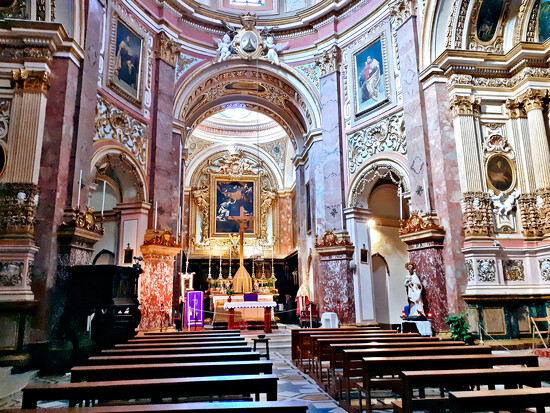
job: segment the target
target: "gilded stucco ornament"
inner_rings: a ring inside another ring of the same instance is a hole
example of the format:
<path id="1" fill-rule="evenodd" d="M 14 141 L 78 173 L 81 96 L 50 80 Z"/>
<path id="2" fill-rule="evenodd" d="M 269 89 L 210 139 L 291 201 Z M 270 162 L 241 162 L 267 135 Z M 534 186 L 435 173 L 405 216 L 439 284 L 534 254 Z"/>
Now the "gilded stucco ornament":
<path id="1" fill-rule="evenodd" d="M 517 203 L 521 221 L 523 235 L 527 237 L 536 237 L 542 234 L 541 228 L 539 226 L 537 198 L 534 194 L 521 194 L 518 198 Z"/>
<path id="2" fill-rule="evenodd" d="M 525 118 L 527 117 L 525 109 L 520 101 L 516 99 L 508 99 L 505 104 L 505 105 L 509 119 L 513 119 Z"/>
<path id="3" fill-rule="evenodd" d="M 320 77 L 323 77 L 338 70 L 341 58 L 341 54 L 340 49 L 336 46 L 332 46 L 331 48 L 319 54 L 315 55 L 315 64 L 319 67 L 320 71 Z"/>
<path id="4" fill-rule="evenodd" d="M 468 280 L 470 282 L 476 281 L 475 280 L 475 276 L 474 269 L 473 260 L 470 259 L 465 261 L 466 269 Z"/>
<path id="5" fill-rule="evenodd" d="M 412 234 L 423 231 L 432 230 L 443 231 L 444 229 L 440 225 L 436 224 L 435 219 L 435 215 L 430 214 L 426 214 L 422 216 L 418 214 L 413 212 L 407 220 L 401 220 L 399 232 L 399 235 L 407 235 Z"/>
<path id="6" fill-rule="evenodd" d="M 546 258 L 544 259 L 539 259 L 539 264 L 541 277 L 543 281 L 550 281 L 550 258 Z"/>
<path id="7" fill-rule="evenodd" d="M 14 69 L 12 72 L 12 82 L 14 89 L 27 93 L 41 93 L 46 94 L 50 85 L 50 74 L 46 71 L 35 71 L 23 69 Z"/>
<path id="8" fill-rule="evenodd" d="M 20 261 L 0 261 L 0 286 L 5 287 L 12 287 L 17 286 L 22 284 L 23 276 L 24 262 Z"/>
<path id="9" fill-rule="evenodd" d="M 517 189 L 508 195 L 503 192 L 496 194 L 490 189 L 488 193 L 493 204 L 493 210 L 495 221 L 495 227 L 498 232 L 515 232 L 515 217 L 513 210 L 516 200 L 519 196 L 519 192 Z"/>
<path id="10" fill-rule="evenodd" d="M 473 115 L 479 113 L 479 106 L 481 102 L 481 97 L 454 95 L 450 102 L 452 112 L 454 117 L 461 116 Z"/>
<path id="11" fill-rule="evenodd" d="M 523 260 L 506 260 L 502 262 L 503 268 L 504 277 L 505 281 L 525 281 L 525 276 Z"/>
<path id="12" fill-rule="evenodd" d="M 495 259 L 479 259 L 475 262 L 477 262 L 478 276 L 479 281 L 484 282 L 496 282 L 496 274 Z"/>
<path id="13" fill-rule="evenodd" d="M 518 100 L 522 102 L 525 108 L 526 112 L 533 110 L 543 110 L 544 106 L 544 100 L 547 94 L 547 90 L 528 89 L 525 93 L 518 97 Z"/>
<path id="14" fill-rule="evenodd" d="M 389 5 L 390 12 L 394 19 L 397 29 L 407 20 L 412 16 L 415 16 L 417 12 L 416 0 L 393 0 Z"/>
<path id="15" fill-rule="evenodd" d="M 468 192 L 463 194 L 463 199 L 462 203 L 465 237 L 482 236 L 491 236 L 493 231 L 492 218 L 492 212 L 491 201 L 488 194 L 481 192 Z"/>
<path id="16" fill-rule="evenodd" d="M 38 197 L 39 189 L 37 185 L 26 183 L 0 183 L 0 234 L 17 234 L 21 236 L 31 238 L 34 234 L 34 229 L 36 221 L 36 210 L 38 202 Z"/>
<path id="17" fill-rule="evenodd" d="M 162 32 L 159 37 L 159 40 L 157 49 L 155 52 L 157 57 L 163 60 L 175 68 L 177 65 L 178 59 L 180 55 L 181 48 L 179 44 L 175 41 Z"/>

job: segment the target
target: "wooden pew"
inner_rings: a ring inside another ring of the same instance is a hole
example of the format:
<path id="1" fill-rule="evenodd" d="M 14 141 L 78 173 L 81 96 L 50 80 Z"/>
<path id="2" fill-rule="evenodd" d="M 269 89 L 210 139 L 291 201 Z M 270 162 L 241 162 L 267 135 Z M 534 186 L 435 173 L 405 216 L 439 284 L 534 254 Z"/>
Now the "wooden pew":
<path id="1" fill-rule="evenodd" d="M 328 359 L 330 364 L 327 367 L 327 386 L 331 385 L 332 377 L 335 377 L 337 370 L 343 368 L 343 354 L 344 350 L 355 349 L 393 348 L 404 348 L 429 346 L 444 347 L 465 345 L 465 343 L 460 341 L 442 341 L 436 338 L 432 338 L 432 340 L 421 340 L 425 337 L 416 337 L 416 338 L 380 341 L 376 340 L 371 342 L 345 344 L 341 343 L 328 345 Z M 326 352 L 323 349 L 323 353 L 321 361 L 325 361 Z"/>
<path id="2" fill-rule="evenodd" d="M 146 331 L 142 334 L 145 336 L 179 336 L 190 336 L 213 335 L 229 335 L 233 336 L 236 335 L 240 335 L 240 330 L 203 330 L 195 331 L 191 330 L 189 331 L 168 331 L 164 332 L 152 331 Z"/>
<path id="3" fill-rule="evenodd" d="M 76 366 L 71 369 L 71 382 L 75 383 L 85 381 L 125 380 L 155 378 L 167 378 L 220 375 L 247 374 L 272 374 L 272 362 L 266 360 L 240 361 L 203 362 L 189 363 L 171 363 L 112 365 L 82 366 Z"/>
<path id="4" fill-rule="evenodd" d="M 221 361 L 260 360 L 260 352 L 246 351 L 248 352 L 209 353 L 181 354 L 162 354 L 122 356 L 93 356 L 88 359 L 88 364 L 92 365 L 135 364 L 168 363 L 208 362 L 213 361 Z"/>
<path id="5" fill-rule="evenodd" d="M 398 394 L 403 394 L 402 383 L 398 375 L 403 371 L 436 370 L 444 370 L 490 368 L 501 365 L 521 365 L 529 367 L 538 367 L 538 357 L 534 355 L 514 354 L 448 354 L 444 355 L 428 355 L 388 357 L 363 357 L 363 368 L 362 383 L 357 383 L 360 393 L 360 404 L 361 408 L 361 390 L 366 394 L 366 410 L 370 413 L 372 408 L 371 404 L 370 389 L 375 388 L 389 389 Z M 479 346 L 465 346 L 465 348 L 481 347 Z M 398 376 L 389 378 L 382 378 L 382 376 Z M 348 404 L 350 399 L 348 394 Z"/>
<path id="6" fill-rule="evenodd" d="M 467 386 L 476 386 L 487 385 L 491 390 L 496 385 L 504 385 L 508 388 L 516 388 L 520 386 L 541 387 L 541 381 L 550 381 L 550 368 L 538 367 L 509 367 L 505 369 L 471 369 L 449 370 L 404 371 L 399 374 L 403 390 L 401 394 L 402 400 L 393 403 L 394 413 L 410 413 L 414 410 L 432 410 L 449 409 L 449 398 L 445 397 L 444 390 L 451 390 L 463 388 Z M 426 398 L 424 389 L 428 387 L 440 389 L 440 397 L 434 397 Z M 414 389 L 418 389 L 420 397 L 414 397 Z"/>
<path id="7" fill-rule="evenodd" d="M 550 388 L 545 387 L 541 388 L 529 388 L 517 389 L 495 390 L 488 390 L 457 392 L 451 392 L 449 396 L 449 402 L 452 413 L 488 411 L 494 412 L 499 410 L 514 411 L 522 411 L 528 408 L 536 408 L 537 413 L 545 413 L 545 407 L 550 407 Z"/>
<path id="8" fill-rule="evenodd" d="M 269 402 L 201 402 L 158 404 L 134 405 L 78 407 L 52 408 L 48 408 L 16 410 L 9 410 L 6 412 L 33 413 L 175 413 L 179 412 L 190 413 L 203 413 L 205 410 L 220 413 L 306 413 L 307 409 L 307 405 L 302 401 L 271 401 Z"/>
<path id="9" fill-rule="evenodd" d="M 250 346 L 246 345 L 240 346 L 215 346 L 204 348 L 206 347 L 178 347 L 177 354 L 185 354 L 202 353 L 206 352 L 211 353 L 238 352 L 246 352 L 252 350 Z M 117 349 L 103 350 L 100 355 L 119 355 L 142 354 L 166 354 L 166 350 L 170 350 L 170 347 L 166 348 L 160 347 L 151 347 L 153 348 L 133 349 Z"/>
<path id="10" fill-rule="evenodd" d="M 115 345 L 115 349 L 128 349 L 151 348 L 156 347 L 160 348 L 179 347 L 203 347 L 226 346 L 240 346 L 247 345 L 246 341 L 242 340 L 237 341 L 197 341 L 191 342 L 169 343 L 141 343 L 119 344 Z"/>
<path id="11" fill-rule="evenodd" d="M 177 337 L 173 338 L 153 338 L 151 339 L 147 338 L 143 339 L 131 339 L 126 342 L 128 344 L 142 344 L 151 343 L 155 344 L 164 343 L 181 343 L 203 341 L 203 342 L 212 341 L 245 341 L 245 338 L 242 336 L 231 336 L 227 337 L 215 337 L 185 338 L 181 338 Z"/>
<path id="12" fill-rule="evenodd" d="M 174 339 L 184 341 L 204 341 L 221 340 L 225 341 L 232 340 L 243 340 L 246 338 L 241 335 L 216 335 L 211 334 L 207 335 L 177 336 L 176 335 L 158 336 L 137 336 L 128 340 L 127 342 L 155 341 L 162 340 L 170 339 Z"/>
<path id="13" fill-rule="evenodd" d="M 265 374 L 261 375 L 243 375 L 204 377 L 174 378 L 138 380 L 104 381 L 94 382 L 27 385 L 23 390 L 22 409 L 37 408 L 37 402 L 41 400 L 69 400 L 70 405 L 89 400 L 114 400 L 151 399 L 153 403 L 160 401 L 164 398 L 178 399 L 180 397 L 207 397 L 265 393 L 268 401 L 277 400 L 277 376 L 273 374 Z"/>
<path id="14" fill-rule="evenodd" d="M 378 326 L 374 327 L 356 327 L 334 328 L 327 329 L 323 328 L 318 328 L 308 329 L 300 328 L 291 330 L 291 340 L 292 360 L 298 360 L 299 356 L 298 351 L 301 344 L 300 342 L 302 338 L 301 333 L 305 332 L 309 332 L 313 333 L 318 332 L 331 332 L 338 331 L 342 332 L 351 331 L 364 331 L 381 330 Z"/>
<path id="15" fill-rule="evenodd" d="M 347 335 L 310 335 L 311 345 L 311 350 L 309 353 L 309 364 L 316 377 L 320 377 L 321 372 L 319 366 L 321 359 L 322 346 L 326 346 L 327 350 L 324 355 L 325 356 L 324 360 L 327 361 L 330 359 L 330 351 L 328 346 L 332 343 L 345 343 L 350 342 L 347 340 L 355 340 L 358 342 L 364 342 L 373 341 L 379 338 L 387 338 L 391 339 L 400 338 L 405 338 L 407 339 L 421 336 L 417 333 L 399 333 L 377 334 L 367 333 L 369 334 Z M 426 338 L 431 339 L 431 336 Z"/>
<path id="16" fill-rule="evenodd" d="M 340 389 L 336 388 L 336 392 L 341 395 L 345 386 L 347 396 L 346 400 L 350 402 L 350 395 L 352 388 L 352 379 L 363 377 L 365 373 L 369 376 L 370 372 L 364 373 L 365 365 L 363 359 L 371 357 L 385 357 L 389 358 L 402 356 L 413 357 L 434 355 L 486 354 L 490 354 L 493 349 L 489 346 L 468 346 L 461 345 L 457 346 L 429 346 L 405 348 L 389 348 L 367 349 L 354 349 L 344 350 L 343 359 L 343 370 L 341 375 L 342 381 L 334 381 L 340 385 Z M 371 374 L 369 378 L 374 376 Z"/>

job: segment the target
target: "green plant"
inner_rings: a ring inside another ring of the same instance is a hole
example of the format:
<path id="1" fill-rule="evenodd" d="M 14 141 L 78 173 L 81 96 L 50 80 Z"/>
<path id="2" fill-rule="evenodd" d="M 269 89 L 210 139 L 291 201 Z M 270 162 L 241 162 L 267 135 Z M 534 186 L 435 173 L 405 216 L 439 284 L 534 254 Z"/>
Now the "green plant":
<path id="1" fill-rule="evenodd" d="M 470 327 L 467 323 L 465 317 L 467 316 L 467 312 L 461 312 L 463 313 L 454 314 L 450 313 L 444 320 L 450 327 L 451 337 L 452 340 L 460 341 L 464 341 L 467 345 L 474 344 L 475 338 L 473 334 L 469 332 Z"/>
<path id="2" fill-rule="evenodd" d="M 226 294 L 230 297 L 234 294 L 234 290 L 230 289 L 229 288 L 226 292 Z"/>

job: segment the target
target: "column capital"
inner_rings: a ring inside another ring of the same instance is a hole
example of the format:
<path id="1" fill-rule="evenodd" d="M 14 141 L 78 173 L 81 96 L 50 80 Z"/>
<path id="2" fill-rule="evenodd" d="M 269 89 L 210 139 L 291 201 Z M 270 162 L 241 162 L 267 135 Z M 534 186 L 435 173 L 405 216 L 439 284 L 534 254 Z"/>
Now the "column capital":
<path id="1" fill-rule="evenodd" d="M 546 96 L 547 92 L 546 90 L 532 89 L 528 89 L 527 91 L 518 97 L 518 100 L 523 103 L 523 104 L 527 113 L 532 110 L 543 110 L 544 100 Z"/>
<path id="2" fill-rule="evenodd" d="M 320 77 L 322 77 L 332 73 L 338 70 L 338 66 L 340 62 L 341 56 L 340 49 L 334 45 L 329 49 L 319 54 L 315 55 L 315 63 L 320 69 Z"/>
<path id="3" fill-rule="evenodd" d="M 158 44 L 156 52 L 156 56 L 164 61 L 174 67 L 176 66 L 178 57 L 179 57 L 181 48 L 179 44 L 175 41 L 171 39 L 163 32 L 161 32 L 158 39 Z"/>
<path id="4" fill-rule="evenodd" d="M 402 26 L 404 22 L 408 20 L 412 16 L 416 16 L 417 10 L 416 0 L 394 0 L 389 4 L 390 12 L 396 24 L 396 29 Z"/>
<path id="5" fill-rule="evenodd" d="M 38 93 L 42 93 L 46 94 L 50 84 L 50 74 L 46 71 L 30 71 L 26 69 L 12 69 L 12 84 L 15 89 L 23 92 Z"/>
<path id="6" fill-rule="evenodd" d="M 481 97 L 456 95 L 450 100 L 450 104 L 453 115 L 453 117 L 469 115 L 473 115 L 479 112 L 479 108 L 481 101 Z"/>
<path id="7" fill-rule="evenodd" d="M 512 119 L 524 118 L 526 117 L 526 113 L 525 108 L 524 109 L 522 102 L 517 99 L 508 99 L 505 104 L 506 110 L 507 108 L 508 116 Z"/>

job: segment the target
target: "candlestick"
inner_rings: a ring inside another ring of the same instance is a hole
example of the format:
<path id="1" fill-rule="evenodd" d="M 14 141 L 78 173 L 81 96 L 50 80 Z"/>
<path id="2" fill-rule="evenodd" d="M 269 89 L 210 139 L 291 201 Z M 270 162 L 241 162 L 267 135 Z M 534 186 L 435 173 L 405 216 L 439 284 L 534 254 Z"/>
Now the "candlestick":
<path id="1" fill-rule="evenodd" d="M 82 170 L 81 168 L 79 178 L 78 195 L 77 206 L 77 210 L 80 210 L 80 203 L 81 195 L 82 177 Z"/>
<path id="2" fill-rule="evenodd" d="M 229 271 L 228 278 L 231 279 L 232 277 L 231 269 L 232 265 L 232 253 L 231 248 L 232 246 L 231 241 L 230 239 L 229 252 Z"/>
<path id="3" fill-rule="evenodd" d="M 274 275 L 274 245 L 272 245 L 272 261 L 271 276 L 273 279 Z M 274 244 L 274 239 L 273 242 Z"/>
<path id="4" fill-rule="evenodd" d="M 400 215 L 400 219 L 403 219 L 403 211 L 402 194 L 403 196 L 401 186 L 398 187 L 399 197 L 399 201 Z"/>
<path id="5" fill-rule="evenodd" d="M 155 231 L 157 229 L 158 215 L 158 201 L 155 202 L 155 208 L 154 223 L 154 227 Z"/>
<path id="6" fill-rule="evenodd" d="M 209 279 L 213 278 L 211 276 L 211 265 L 212 253 L 212 249 L 210 246 L 209 257 L 209 266 L 208 277 Z"/>
<path id="7" fill-rule="evenodd" d="M 431 210 L 429 208 L 428 193 L 428 188 L 427 188 L 425 179 L 423 179 L 424 192 L 425 202 L 426 213 L 427 213 Z"/>
<path id="8" fill-rule="evenodd" d="M 104 180 L 102 200 L 102 204 L 101 211 L 102 218 L 103 218 L 104 212 L 105 196 L 106 192 L 106 181 Z"/>
<path id="9" fill-rule="evenodd" d="M 186 271 L 184 272 L 188 273 L 189 256 L 189 249 L 187 250 L 186 259 Z"/>
<path id="10" fill-rule="evenodd" d="M 220 262 L 219 271 L 219 275 L 218 279 L 222 280 L 222 254 L 220 251 Z"/>

